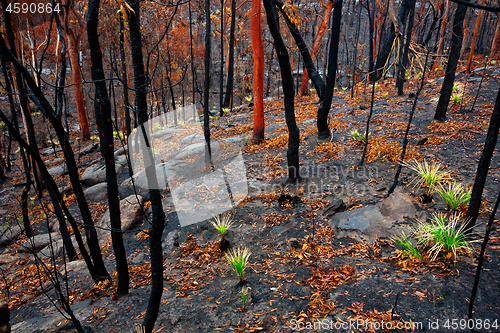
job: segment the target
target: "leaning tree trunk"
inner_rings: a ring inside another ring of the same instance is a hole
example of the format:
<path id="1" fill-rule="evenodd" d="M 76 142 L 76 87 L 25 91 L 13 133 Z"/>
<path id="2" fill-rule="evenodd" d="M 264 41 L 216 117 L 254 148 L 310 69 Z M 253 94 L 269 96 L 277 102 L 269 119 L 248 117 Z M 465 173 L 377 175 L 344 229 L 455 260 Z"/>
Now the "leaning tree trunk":
<path id="1" fill-rule="evenodd" d="M 30 99 L 36 104 L 39 109 L 50 122 L 55 131 L 63 151 L 71 184 L 73 188 L 82 217 L 87 238 L 87 242 L 93 261 L 95 269 L 93 277 L 94 280 L 108 279 L 110 277 L 104 265 L 93 220 L 79 180 L 79 176 L 78 169 L 72 148 L 61 121 L 61 115 L 57 114 L 33 78 L 27 70 L 9 50 L 0 37 L 0 48 L 18 70 L 23 77 L 31 91 Z M 34 154 L 39 153 L 36 150 Z"/>
<path id="2" fill-rule="evenodd" d="M 327 29 L 331 14 L 333 6 L 333 0 L 328 0 L 325 9 L 322 20 L 320 24 L 314 40 L 313 45 L 311 49 L 311 56 L 313 63 L 316 59 L 317 54 L 321 45 L 322 39 L 324 34 Z M 309 94 L 308 85 L 309 77 L 308 72 L 306 68 L 303 74 L 301 85 L 300 95 L 304 96 Z"/>
<path id="3" fill-rule="evenodd" d="M 261 0 L 252 0 L 252 6 L 250 22 L 251 24 L 251 30 L 252 46 L 254 58 L 253 69 L 253 100 L 254 104 L 253 109 L 253 130 L 252 143 L 259 143 L 263 141 L 265 128 L 264 115 L 263 90 L 264 78 L 264 48 L 262 40 L 261 23 Z"/>
<path id="4" fill-rule="evenodd" d="M 236 0 L 232 0 L 231 5 L 231 23 L 230 27 L 229 50 L 229 54 L 227 74 L 226 89 L 225 100 L 224 98 L 223 107 L 228 109 L 232 103 L 233 94 L 234 72 L 234 55 L 235 33 L 236 7 Z"/>
<path id="5" fill-rule="evenodd" d="M 290 180 L 295 180 L 300 179 L 299 170 L 299 146 L 300 140 L 299 133 L 299 129 L 296 123 L 294 108 L 294 91 L 293 78 L 287 49 L 280 32 L 279 28 L 279 24 L 273 0 L 263 0 L 267 16 L 267 22 L 274 42 L 274 46 L 276 51 L 281 72 L 284 97 L 285 118 L 289 133 L 287 157 L 288 169 L 288 176 Z"/>
<path id="6" fill-rule="evenodd" d="M 122 13 L 120 12 L 119 16 L 120 26 L 119 39 L 120 53 L 121 73 L 121 77 L 123 88 L 123 110 L 125 122 L 125 126 L 127 137 L 128 138 L 132 130 L 131 126 L 130 107 L 128 89 L 128 79 L 126 59 L 125 50 L 125 31 L 124 18 Z"/>
<path id="7" fill-rule="evenodd" d="M 89 44 L 91 59 L 91 72 L 95 87 L 94 111 L 99 132 L 101 153 L 105 161 L 106 171 L 107 192 L 109 209 L 112 243 L 115 256 L 118 278 L 117 295 L 123 295 L 128 293 L 129 283 L 129 276 L 125 250 L 122 237 L 120 211 L 120 202 L 118 192 L 118 184 L 115 166 L 114 151 L 113 124 L 111 117 L 111 105 L 107 90 L 102 59 L 102 54 L 98 37 L 98 25 L 100 0 L 90 0 L 87 21 L 87 36 Z"/>
<path id="8" fill-rule="evenodd" d="M 146 173 L 152 211 L 153 215 L 149 230 L 149 235 L 151 271 L 151 286 L 150 296 L 144 319 L 142 325 L 145 329 L 145 333 L 151 333 L 153 329 L 158 316 L 163 289 L 163 258 L 161 242 L 165 220 L 165 216 L 161 201 L 161 194 L 159 190 L 155 166 L 152 162 L 146 169 Z M 146 78 L 144 70 L 144 64 L 142 52 L 142 38 L 140 28 L 140 11 L 139 0 L 129 3 L 132 7 L 135 13 L 130 13 L 129 27 L 130 39 L 134 77 L 134 86 L 136 93 L 135 102 L 138 115 L 138 122 L 143 131 L 148 130 L 148 126 L 143 126 L 148 120 Z M 145 160 L 153 160 L 152 152 L 150 148 L 144 146 L 149 146 L 149 142 L 142 142 L 143 156 Z M 148 136 L 146 134 L 143 139 L 147 140 Z"/>
<path id="9" fill-rule="evenodd" d="M 326 139 L 330 137 L 330 131 L 328 125 L 328 117 L 332 102 L 336 76 L 337 66 L 338 50 L 343 1 L 341 0 L 335 0 L 330 45 L 328 65 L 328 78 L 322 102 L 318 110 L 317 122 L 318 132 L 318 137 L 321 139 Z"/>
<path id="10" fill-rule="evenodd" d="M 470 200 L 466 216 L 469 220 L 468 221 L 467 228 L 472 228 L 474 226 L 480 210 L 482 195 L 488 172 L 497 141 L 500 127 L 500 89 L 498 90 L 495 105 L 492 113 L 486 138 L 482 153 L 478 165 Z"/>
<path id="11" fill-rule="evenodd" d="M 309 77 L 313 83 L 317 92 L 320 101 L 323 97 L 323 93 L 325 88 L 325 84 L 323 78 L 319 74 L 316 69 L 314 62 L 310 54 L 306 44 L 301 35 L 296 25 L 292 22 L 287 14 L 284 9 L 284 4 L 278 0 L 274 0 L 275 4 L 280 11 L 288 27 L 290 32 L 296 43 L 296 44 L 300 51 L 303 60 L 305 65 L 308 72 Z"/>
<path id="12" fill-rule="evenodd" d="M 455 74 L 460 56 L 463 37 L 463 22 L 468 8 L 464 5 L 459 4 L 455 12 L 453 27 L 452 42 L 444 79 L 441 89 L 440 96 L 436 109 L 434 118 L 435 120 L 444 121 L 446 118 L 446 113 L 452 93 L 455 78 Z"/>

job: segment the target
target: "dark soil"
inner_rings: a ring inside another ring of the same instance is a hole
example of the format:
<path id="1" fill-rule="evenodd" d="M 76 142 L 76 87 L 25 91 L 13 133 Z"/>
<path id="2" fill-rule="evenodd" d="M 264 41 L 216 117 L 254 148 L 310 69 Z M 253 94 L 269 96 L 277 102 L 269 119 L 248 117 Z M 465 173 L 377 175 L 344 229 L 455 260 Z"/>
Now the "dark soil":
<path id="1" fill-rule="evenodd" d="M 336 325 L 332 330 L 324 328 L 317 331 L 370 331 L 370 326 L 345 328 L 339 324 L 367 320 L 374 325 L 383 323 L 415 325 L 415 331 L 456 332 L 467 318 L 468 307 L 476 266 L 476 259 L 461 257 L 454 261 L 439 257 L 434 263 L 400 258 L 390 240 L 382 239 L 370 244 L 347 238 L 337 238 L 329 227 L 328 206 L 343 200 L 347 209 L 375 203 L 384 198 L 393 180 L 399 156 L 381 143 L 400 145 L 413 99 L 403 96 L 393 96 L 393 81 L 385 81 L 377 95 L 369 139 L 380 147 L 372 152 L 365 167 L 356 167 L 361 157 L 362 147 L 351 140 L 350 132 L 355 129 L 363 133 L 369 108 L 359 107 L 370 104 L 366 97 L 350 100 L 347 91 L 334 101 L 331 120 L 334 130 L 332 142 L 318 142 L 314 114 L 318 106 L 313 98 L 297 99 L 296 104 L 301 137 L 300 153 L 303 181 L 292 185 L 286 182 L 286 140 L 278 139 L 286 132 L 281 101 L 273 100 L 266 103 L 266 142 L 246 148 L 247 175 L 250 182 L 274 185 L 271 190 L 260 192 L 256 186 L 249 188 L 249 197 L 233 209 L 235 224 L 226 236 L 232 247 L 247 246 L 252 253 L 244 275 L 248 294 L 243 311 L 240 280 L 218 249 L 219 235 L 208 221 L 180 228 L 175 211 L 166 211 L 167 219 L 163 240 L 172 231 L 179 231 L 178 244 L 167 244 L 164 254 L 165 280 L 162 304 L 154 332 L 291 332 L 299 320 L 304 325 L 323 319 L 322 323 Z M 420 98 L 410 133 L 410 154 L 441 162 L 456 178 L 467 185 L 472 184 L 498 85 L 499 70 L 490 71 L 474 113 L 460 110 L 460 105 L 451 105 L 448 122 L 440 124 L 432 121 L 439 85 L 427 85 Z M 95 286 L 83 265 L 68 274 L 67 281 L 74 308 L 86 299 L 85 308 L 92 310 L 81 323 L 97 332 L 134 332 L 144 316 L 150 289 L 148 240 L 138 236 L 141 230 L 147 230 L 151 211 L 147 209 L 143 225 L 124 235 L 131 277 L 131 293 L 114 300 L 115 280 L 109 285 Z M 56 311 L 38 285 L 26 285 L 19 273 L 34 262 L 25 260 L 14 264 L 1 266 L 2 300 L 11 302 L 11 325 Z M 497 220 L 487 251 L 473 317 L 500 326 L 500 237 Z M 251 110 L 242 108 L 228 117 L 218 120 L 213 129 L 216 136 L 251 135 L 251 128 L 242 133 L 230 132 L 252 122 Z M 16 166 L 2 192 L 5 218 L 13 219 L 19 214 L 17 202 L 6 202 L 21 191 L 22 176 L 16 159 Z M 500 178 L 500 159 L 494 155 L 484 194 L 486 208 L 492 206 Z M 422 194 L 419 189 L 407 186 L 411 173 L 403 169 L 398 190 L 417 196 Z M 39 327 L 42 332 L 69 332 L 75 330 L 61 317 L 60 322 L 53 327 Z M 443 202 L 436 200 L 420 205 L 429 214 L 447 209 Z M 114 270 L 112 247 L 108 243 L 103 251 L 109 272 Z M 471 105 L 477 82 L 468 83 L 466 102 Z M 487 215 L 483 211 L 476 231 L 482 236 Z M 105 211 L 105 202 L 90 205 L 97 216 Z M 49 297 L 54 298 L 54 287 L 43 279 Z M 96 152 L 81 159 L 79 163 L 98 158 L 100 153 Z M 34 224 L 36 232 L 42 232 L 45 221 Z M 17 243 L 1 252 L 15 252 Z M 59 178 L 60 185 L 64 187 L 68 178 Z M 495 332 L 492 327 L 477 332 Z M 459 328 L 450 328 L 456 322 Z"/>

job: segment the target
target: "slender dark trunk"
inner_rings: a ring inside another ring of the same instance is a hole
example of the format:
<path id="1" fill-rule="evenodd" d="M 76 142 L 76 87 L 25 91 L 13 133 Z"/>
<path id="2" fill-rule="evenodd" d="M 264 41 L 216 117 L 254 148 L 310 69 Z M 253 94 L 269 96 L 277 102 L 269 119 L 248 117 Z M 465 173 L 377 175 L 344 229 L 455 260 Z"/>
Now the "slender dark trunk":
<path id="1" fill-rule="evenodd" d="M 375 0 L 368 0 L 367 1 L 367 8 L 369 19 L 369 57 L 368 61 L 369 67 L 369 73 L 368 75 L 370 82 L 374 83 L 374 33 L 375 5 Z M 370 10 L 370 1 L 373 3 Z"/>
<path id="2" fill-rule="evenodd" d="M 87 23 L 87 36 L 89 44 L 91 61 L 91 73 L 95 88 L 94 110 L 99 132 L 101 153 L 105 161 L 106 171 L 107 192 L 110 218 L 112 244 L 115 256 L 118 276 L 118 282 L 117 295 L 127 294 L 129 285 L 129 276 L 125 250 L 122 237 L 120 211 L 120 202 L 118 192 L 118 187 L 114 155 L 114 149 L 113 126 L 111 112 L 111 104 L 107 90 L 102 60 L 102 54 L 98 37 L 98 27 L 100 0 L 89 0 Z"/>
<path id="3" fill-rule="evenodd" d="M 227 74 L 226 89 L 225 100 L 224 98 L 223 107 L 228 108 L 232 105 L 231 100 L 232 102 L 234 75 L 234 55 L 235 33 L 236 9 L 236 0 L 232 0 L 231 5 L 231 23 L 230 27 L 229 50 L 229 54 Z"/>
<path id="4" fill-rule="evenodd" d="M 211 39 L 210 4 L 210 0 L 205 0 L 206 29 L 205 34 L 205 44 L 204 67 L 204 103 L 203 107 L 204 120 L 203 122 L 204 134 L 206 145 L 205 161 L 207 166 L 211 165 L 212 156 L 211 156 L 210 133 L 210 124 L 209 107 L 210 79 L 211 57 Z"/>
<path id="5" fill-rule="evenodd" d="M 495 105 L 492 113 L 486 138 L 482 153 L 479 161 L 469 204 L 466 216 L 469 220 L 466 228 L 471 228 L 475 226 L 476 220 L 478 216 L 481 205 L 482 194 L 493 154 L 497 142 L 500 126 L 500 89 L 498 90 Z"/>
<path id="6" fill-rule="evenodd" d="M 27 237 L 32 237 L 33 235 L 31 225 L 29 221 L 28 206 L 27 198 L 32 184 L 31 173 L 31 169 L 27 158 L 25 152 L 23 148 L 21 148 L 20 151 L 22 162 L 26 177 L 26 183 L 23 189 L 21 196 L 21 206 L 25 231 Z M 15 105 L 11 83 L 9 75 L 7 69 L 7 65 L 3 53 L 0 52 L 0 63 L 1 69 L 5 79 L 5 89 L 7 93 L 8 100 L 10 109 L 12 116 L 14 126 L 17 131 L 19 130 L 16 114 Z M 11 155 L 10 154 L 10 148 L 7 152 L 7 156 Z M 9 136 L 12 137 L 11 133 Z"/>
<path id="7" fill-rule="evenodd" d="M 318 137 L 320 139 L 325 139 L 329 138 L 331 134 L 328 125 L 329 113 L 331 106 L 336 77 L 338 52 L 340 29 L 342 14 L 342 10 L 343 0 L 335 0 L 334 5 L 334 9 L 332 21 L 332 25 L 329 55 L 328 66 L 328 77 L 323 99 L 319 108 L 317 117 Z"/>
<path id="8" fill-rule="evenodd" d="M 274 2 L 281 13 L 288 27 L 291 34 L 295 41 L 298 48 L 299 48 L 300 52 L 308 73 L 308 75 L 312 82 L 317 92 L 318 96 L 320 100 L 323 98 L 323 94 L 325 89 L 325 85 L 324 80 L 319 74 L 315 67 L 314 62 L 311 56 L 306 44 L 301 35 L 297 27 L 290 19 L 284 10 L 284 4 L 278 0 L 275 0 Z"/>
<path id="9" fill-rule="evenodd" d="M 272 0 L 265 0 L 263 1 L 267 16 L 267 22 L 274 42 L 274 46 L 277 54 L 281 73 L 284 98 L 285 118 L 289 133 L 287 157 L 288 169 L 288 176 L 290 180 L 295 180 L 300 179 L 299 168 L 299 146 L 300 142 L 299 133 L 299 129 L 296 123 L 294 108 L 294 91 L 293 78 L 287 48 L 281 36 L 279 26 L 276 10 Z"/>
<path id="10" fill-rule="evenodd" d="M 0 119 L 5 123 L 8 128 L 10 133 L 23 149 L 31 156 L 32 156 L 40 168 L 41 173 L 45 180 L 47 185 L 47 190 L 54 207 L 54 211 L 59 223 L 60 230 L 66 250 L 70 259 L 75 258 L 76 254 L 75 250 L 70 250 L 73 246 L 71 242 L 64 218 L 64 214 L 66 215 L 74 231 L 75 238 L 79 246 L 80 251 L 86 263 L 90 273 L 94 277 L 96 275 L 94 266 L 87 252 L 78 228 L 76 222 L 71 215 L 65 204 L 54 180 L 48 172 L 44 163 L 40 156 L 35 154 L 27 142 L 22 137 L 16 127 L 12 124 L 0 109 Z M 70 246 L 66 246 L 67 242 L 68 238 Z M 3 40 L 0 37 L 0 44 Z"/>
<path id="11" fill-rule="evenodd" d="M 36 83 L 27 70 L 8 49 L 3 39 L 4 38 L 0 38 L 0 49 L 8 58 L 19 71 L 22 75 L 31 91 L 30 99 L 34 102 L 42 113 L 48 118 L 56 132 L 64 154 L 71 184 L 75 193 L 86 232 L 87 241 L 92 257 L 95 269 L 93 277 L 95 280 L 108 279 L 109 275 L 104 265 L 93 220 L 80 183 L 78 171 L 73 151 L 61 121 L 60 115 L 56 115 L 54 110 Z M 33 150 L 35 155 L 39 152 Z"/>
<path id="12" fill-rule="evenodd" d="M 224 18 L 225 20 L 224 13 L 224 0 L 221 0 L 221 28 L 220 44 L 221 42 L 220 49 L 220 74 L 219 97 L 219 114 L 221 117 L 224 115 L 223 106 L 223 101 L 224 97 L 223 93 L 224 73 Z"/>
<path id="13" fill-rule="evenodd" d="M 126 133 L 128 138 L 131 132 L 131 126 L 130 107 L 128 89 L 128 79 L 126 59 L 125 50 L 125 33 L 124 18 L 120 11 L 120 30 L 119 37 L 120 53 L 121 73 L 121 77 L 123 88 L 123 110 L 125 121 Z"/>
<path id="14" fill-rule="evenodd" d="M 400 157 L 398 168 L 395 175 L 394 181 L 388 191 L 388 195 L 392 194 L 398 184 L 399 174 L 400 176 L 408 142 L 408 137 L 412 122 L 412 121 L 417 104 L 418 98 L 423 88 L 425 80 L 425 75 L 426 73 L 430 49 L 427 53 L 424 66 L 424 70 L 422 75 L 421 82 L 420 86 L 416 94 L 409 117 L 408 122 L 403 140 L 401 156 Z"/>
<path id="15" fill-rule="evenodd" d="M 352 99 L 354 95 L 354 90 L 356 75 L 356 66 L 358 51 L 358 46 L 360 30 L 361 16 L 361 7 L 358 11 L 358 19 L 356 31 L 355 42 L 354 53 L 353 58 L 354 56 L 353 62 L 352 73 L 351 98 Z"/>
<path id="16" fill-rule="evenodd" d="M 165 215 L 162 206 L 155 165 L 152 162 L 146 169 L 146 173 L 153 216 L 149 230 L 149 235 L 151 271 L 151 286 L 150 296 L 144 319 L 142 325 L 145 329 L 145 333 L 151 333 L 153 329 L 158 316 L 163 289 L 163 258 L 161 242 L 165 219 Z M 149 126 L 143 126 L 148 121 L 146 81 L 142 51 L 142 38 L 140 30 L 140 11 L 139 0 L 129 3 L 135 12 L 131 14 L 129 22 L 130 42 L 134 75 L 134 87 L 136 91 L 135 103 L 138 115 L 139 126 L 141 127 L 143 132 L 149 130 Z M 148 135 L 144 135 L 144 139 L 141 143 L 144 159 L 151 161 L 153 160 L 152 152 L 147 141 Z"/>
<path id="17" fill-rule="evenodd" d="M 455 78 L 455 74 L 460 56 L 461 49 L 463 38 L 463 22 L 468 8 L 464 5 L 459 4 L 455 12 L 453 27 L 452 40 L 451 47 L 445 72 L 446 73 L 444 79 L 441 89 L 440 96 L 436 109 L 434 118 L 435 120 L 444 121 L 446 118 L 446 113 L 452 93 Z"/>
<path id="18" fill-rule="evenodd" d="M 15 66 L 14 71 L 15 79 L 19 96 L 20 105 L 26 128 L 25 127 L 28 142 L 35 152 L 38 153 L 38 147 L 37 147 L 35 131 L 28 103 L 28 97 L 21 73 Z M 3 10 L 4 23 L 7 40 L 10 50 L 14 57 L 17 57 L 15 38 L 12 28 L 10 14 L 7 10 L 7 0 L 0 0 Z M 36 184 L 36 188 L 39 192 L 44 188 L 41 180 L 39 177 L 39 171 L 35 163 L 31 160 L 32 170 Z"/>

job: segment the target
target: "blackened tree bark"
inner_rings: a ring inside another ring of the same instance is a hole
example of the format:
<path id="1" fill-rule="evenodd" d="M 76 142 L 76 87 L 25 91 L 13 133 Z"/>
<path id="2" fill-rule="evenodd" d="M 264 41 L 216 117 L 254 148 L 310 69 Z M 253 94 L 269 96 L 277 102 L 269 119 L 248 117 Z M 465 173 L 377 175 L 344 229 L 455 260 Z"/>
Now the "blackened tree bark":
<path id="1" fill-rule="evenodd" d="M 104 265 L 93 220 L 79 180 L 79 176 L 78 169 L 72 148 L 65 130 L 61 122 L 61 114 L 56 113 L 52 106 L 28 71 L 10 51 L 5 44 L 2 37 L 0 39 L 0 50 L 12 63 L 17 69 L 24 79 L 28 87 L 31 91 L 29 97 L 33 102 L 50 122 L 55 131 L 63 151 L 68 171 L 71 184 L 73 188 L 82 217 L 84 225 L 86 231 L 87 241 L 95 269 L 93 278 L 96 280 L 103 279 L 108 279 L 109 275 Z"/>
<path id="2" fill-rule="evenodd" d="M 319 74 L 315 66 L 312 58 L 306 44 L 301 35 L 297 27 L 290 19 L 287 14 L 283 9 L 284 5 L 281 1 L 275 0 L 274 2 L 281 13 L 287 25 L 292 36 L 293 37 L 300 52 L 309 77 L 313 83 L 318 95 L 320 101 L 323 97 L 323 93 L 325 89 L 325 85 L 324 80 Z"/>
<path id="3" fill-rule="evenodd" d="M 220 52 L 220 68 L 219 101 L 219 114 L 221 117 L 224 115 L 223 106 L 223 98 L 224 100 L 223 90 L 224 84 L 223 86 L 224 80 L 224 19 L 225 21 L 224 12 L 224 0 L 221 0 L 221 21 Z"/>
<path id="4" fill-rule="evenodd" d="M 396 80 L 396 84 L 398 91 L 398 95 L 403 95 L 403 89 L 406 73 L 406 69 L 408 62 L 409 47 L 411 43 L 411 39 L 413 27 L 414 13 L 416 1 L 414 0 L 409 0 L 405 2 L 409 8 L 405 10 L 408 15 L 407 19 L 403 19 L 402 23 L 405 28 L 402 32 L 406 34 L 405 39 L 405 43 L 403 43 L 403 39 L 401 37 L 400 50 L 400 57 L 398 63 L 398 68 Z"/>
<path id="5" fill-rule="evenodd" d="M 120 12 L 119 16 L 120 24 L 119 40 L 120 50 L 121 76 L 122 83 L 123 87 L 123 111 L 124 115 L 127 139 L 131 132 L 131 126 L 130 107 L 128 89 L 128 79 L 126 59 L 125 50 L 125 33 L 124 18 L 122 13 Z M 137 121 L 134 122 L 137 123 Z"/>
<path id="6" fill-rule="evenodd" d="M 294 91 L 293 78 L 290 65 L 288 52 L 285 44 L 281 36 L 279 26 L 278 20 L 273 0 L 262 0 L 266 11 L 267 22 L 274 42 L 274 46 L 277 54 L 282 78 L 282 84 L 284 96 L 285 118 L 289 133 L 288 149 L 287 153 L 288 173 L 289 180 L 295 180 L 300 179 L 299 170 L 299 146 L 300 140 L 299 133 L 299 129 L 296 123 L 294 108 Z"/>
<path id="7" fill-rule="evenodd" d="M 82 255 L 92 276 L 96 276 L 94 266 L 87 252 L 80 233 L 75 220 L 72 217 L 64 202 L 55 182 L 51 175 L 49 174 L 43 161 L 39 155 L 35 154 L 29 145 L 22 137 L 16 127 L 12 124 L 0 109 L 0 118 L 6 125 L 10 133 L 19 144 L 36 162 L 40 168 L 41 173 L 46 182 L 48 193 L 54 207 L 54 211 L 59 223 L 59 227 L 65 247 L 68 252 L 68 256 L 70 259 L 75 257 L 76 253 L 73 247 L 66 225 L 64 218 L 64 214 L 66 215 L 74 231 L 76 240 L 79 246 Z M 0 37 L 0 45 L 4 41 Z M 67 246 L 67 240 L 72 245 Z"/>
<path id="8" fill-rule="evenodd" d="M 318 130 L 318 137 L 321 139 L 326 139 L 330 137 L 330 132 L 328 124 L 329 113 L 331 106 L 336 77 L 339 40 L 343 0 L 335 0 L 334 5 L 334 10 L 332 22 L 331 38 L 330 45 L 328 65 L 328 77 L 322 102 L 318 110 L 317 124 Z"/>
<path id="9" fill-rule="evenodd" d="M 459 4 L 455 12 L 452 37 L 451 47 L 445 72 L 446 73 L 444 79 L 441 89 L 440 96 L 436 109 L 434 118 L 435 120 L 444 121 L 446 118 L 446 113 L 452 93 L 455 77 L 456 70 L 460 56 L 463 37 L 463 22 L 468 8 L 464 5 Z"/>
<path id="10" fill-rule="evenodd" d="M 234 54 L 235 32 L 236 10 L 236 0 L 232 0 L 231 5 L 231 23 L 230 27 L 229 50 L 228 68 L 226 86 L 226 91 L 225 98 L 223 103 L 223 107 L 226 108 L 230 107 L 233 93 L 234 73 Z"/>
<path id="11" fill-rule="evenodd" d="M 394 41 L 395 35 L 395 28 L 393 23 L 390 20 L 388 23 L 389 27 L 382 34 L 381 42 L 377 56 L 374 68 L 374 81 L 381 79 L 384 73 L 388 59 L 389 59 Z"/>
<path id="12" fill-rule="evenodd" d="M 111 115 L 111 105 L 107 90 L 102 60 L 102 54 L 98 37 L 98 25 L 100 0 L 89 0 L 87 19 L 87 36 L 89 44 L 91 61 L 91 73 L 95 88 L 94 109 L 96 119 L 99 132 L 101 153 L 105 161 L 106 171 L 107 192 L 109 209 L 112 243 L 115 256 L 118 276 L 118 280 L 117 295 L 123 295 L 128 293 L 129 283 L 129 276 L 125 250 L 122 237 L 120 211 L 120 202 L 118 192 L 118 186 L 115 166 L 114 151 L 113 126 Z"/>
<path id="13" fill-rule="evenodd" d="M 29 219 L 28 207 L 28 203 L 27 199 L 31 186 L 32 182 L 31 173 L 31 169 L 24 150 L 21 146 L 20 152 L 21 158 L 23 164 L 23 168 L 26 176 L 26 183 L 22 191 L 21 198 L 21 206 L 23 218 L 23 224 L 25 229 L 25 233 L 28 238 L 33 236 L 31 225 Z M 13 123 L 16 130 L 19 130 L 16 113 L 11 82 L 8 71 L 4 55 L 0 51 L 0 64 L 2 73 L 5 79 L 5 91 L 6 91 L 10 109 L 11 111 Z"/>
<path id="14" fill-rule="evenodd" d="M 204 131 L 204 135 L 206 146 L 205 160 L 207 167 L 211 165 L 211 156 L 210 133 L 210 121 L 209 108 L 210 80 L 211 56 L 211 36 L 210 7 L 210 0 L 205 0 L 205 15 L 206 19 L 205 42 L 204 69 L 204 91 L 203 95 L 204 99 L 203 111 L 204 119 L 203 123 Z"/>
<path id="15" fill-rule="evenodd" d="M 165 217 L 161 201 L 161 194 L 159 190 L 155 167 L 154 163 L 145 163 L 146 167 L 146 172 L 152 211 L 153 215 L 149 230 L 150 259 L 151 265 L 151 281 L 152 285 L 148 304 L 145 316 L 142 325 L 145 329 L 145 333 L 151 333 L 157 319 L 163 290 L 163 258 L 161 242 L 163 229 L 164 229 Z M 130 13 L 129 26 L 130 40 L 134 77 L 134 87 L 136 91 L 135 103 L 138 116 L 139 125 L 143 131 L 147 131 L 149 126 L 143 126 L 148 120 L 146 81 L 142 51 L 142 38 L 140 30 L 140 11 L 139 0 L 133 2 L 129 2 L 135 13 Z M 153 160 L 152 152 L 147 141 L 147 135 L 143 135 L 146 142 L 142 142 L 143 155 L 145 159 Z"/>
<path id="16" fill-rule="evenodd" d="M 491 161 L 497 142 L 500 125 L 500 89 L 498 90 L 495 105 L 492 113 L 486 138 L 482 153 L 479 161 L 469 204 L 466 216 L 469 220 L 466 228 L 470 228 L 474 227 L 476 220 L 478 216 L 481 204 L 481 200 L 483 191 Z"/>
<path id="17" fill-rule="evenodd" d="M 15 81 L 19 95 L 20 106 L 26 129 L 26 135 L 29 143 L 35 153 L 38 153 L 38 147 L 37 147 L 35 131 L 28 103 L 28 97 L 22 76 L 18 69 L 14 66 Z M 10 14 L 7 10 L 7 0 L 1 0 L 1 4 L 3 9 L 3 14 L 5 29 L 8 45 L 13 56 L 17 58 L 16 44 L 12 26 Z M 33 160 L 31 164 L 33 173 L 36 184 L 36 189 L 41 190 L 42 188 L 42 182 L 39 178 L 39 172 Z M 28 181 L 25 187 L 25 191 L 29 192 L 31 185 L 31 181 Z"/>

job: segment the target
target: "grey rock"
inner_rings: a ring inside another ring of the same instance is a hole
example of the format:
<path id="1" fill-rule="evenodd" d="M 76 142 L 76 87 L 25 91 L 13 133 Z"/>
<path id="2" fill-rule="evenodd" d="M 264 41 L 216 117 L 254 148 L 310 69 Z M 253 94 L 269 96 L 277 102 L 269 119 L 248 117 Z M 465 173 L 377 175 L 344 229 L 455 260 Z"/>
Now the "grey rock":
<path id="1" fill-rule="evenodd" d="M 51 147 L 44 149 L 41 153 L 41 155 L 45 156 L 46 155 L 52 154 L 54 153 L 54 149 Z M 55 152 L 58 152 L 62 151 L 62 148 L 58 147 L 55 150 Z"/>
<path id="2" fill-rule="evenodd" d="M 65 174 L 68 172 L 65 164 L 61 164 L 63 165 L 58 165 L 50 168 L 47 170 L 50 175 L 53 176 L 61 174 Z"/>
<path id="3" fill-rule="evenodd" d="M 0 257 L 0 265 L 13 263 L 22 260 L 28 259 L 32 256 L 28 254 L 1 254 Z"/>
<path id="4" fill-rule="evenodd" d="M 125 155 L 127 151 L 128 147 L 126 144 L 125 146 L 120 148 L 116 150 L 114 154 L 115 158 L 119 156 Z"/>
<path id="5" fill-rule="evenodd" d="M 7 229 L 2 228 L 4 232 L 0 238 L 0 246 L 4 246 L 13 242 L 21 235 L 24 230 L 24 226 L 21 224 L 15 224 L 13 225 L 9 225 Z"/>
<path id="6" fill-rule="evenodd" d="M 59 239 L 51 245 L 50 244 L 45 247 L 39 252 L 38 253 L 39 258 L 43 260 L 46 259 L 51 258 L 53 252 L 54 257 L 58 257 L 62 252 L 64 244 L 62 239 Z M 79 253 L 79 248 L 75 238 L 76 237 L 72 236 L 71 240 L 75 248 Z"/>
<path id="7" fill-rule="evenodd" d="M 172 134 L 180 132 L 182 132 L 182 130 L 181 129 L 171 128 L 167 128 L 156 132 L 154 132 L 151 134 L 151 138 L 158 139 L 167 139 L 172 136 Z"/>
<path id="8" fill-rule="evenodd" d="M 141 220 L 143 216 L 143 212 L 142 208 L 143 200 L 141 196 L 132 195 L 125 198 L 120 201 L 120 215 L 121 219 L 122 231 L 127 231 L 133 227 Z M 101 228 L 101 233 L 105 233 L 104 237 L 110 237 L 110 215 L 109 208 L 101 219 L 99 226 Z"/>
<path id="9" fill-rule="evenodd" d="M 100 163 L 96 163 L 91 165 L 85 170 L 80 179 L 81 183 L 85 185 L 90 186 L 107 181 L 106 180 L 106 170 L 105 166 Z M 123 169 L 123 165 L 117 163 L 115 166 L 116 174 L 120 174 Z"/>
<path id="10" fill-rule="evenodd" d="M 100 183 L 90 187 L 85 190 L 84 191 L 84 195 L 87 201 L 96 202 L 103 200 L 107 195 L 107 183 Z"/>
<path id="11" fill-rule="evenodd" d="M 340 237 L 348 236 L 360 240 L 373 241 L 381 237 L 390 237 L 394 235 L 400 235 L 402 231 L 409 233 L 410 227 L 405 218 L 412 218 L 419 217 L 416 207 L 419 203 L 409 196 L 403 193 L 395 192 L 388 198 L 374 205 L 370 205 L 348 211 L 335 214 L 331 219 L 330 223 L 332 227 Z"/>
<path id="12" fill-rule="evenodd" d="M 180 144 L 183 145 L 189 144 L 196 141 L 204 141 L 204 137 L 205 136 L 194 133 L 196 134 L 192 134 L 185 137 L 180 140 L 179 141 Z"/>
<path id="13" fill-rule="evenodd" d="M 54 242 L 60 239 L 62 237 L 58 233 L 54 232 L 49 234 L 42 234 L 34 236 L 28 239 L 19 247 L 18 252 L 38 252 L 42 249 L 46 247 L 51 241 Z"/>
<path id="14" fill-rule="evenodd" d="M 180 231 L 178 230 L 174 230 L 170 232 L 169 232 L 166 238 L 162 243 L 162 247 L 164 251 L 168 251 L 173 249 L 174 245 L 175 242 L 178 241 L 178 240 L 180 236 Z"/>
<path id="15" fill-rule="evenodd" d="M 205 152 L 205 148 L 206 144 L 205 142 L 198 142 L 200 143 L 195 143 L 188 146 L 183 149 L 180 153 L 176 155 L 175 159 L 185 159 L 198 156 L 202 156 Z M 218 143 L 214 141 L 211 145 L 212 151 L 214 151 L 218 149 Z"/>
<path id="16" fill-rule="evenodd" d="M 82 149 L 79 154 L 80 157 L 83 156 L 87 155 L 95 151 L 99 146 L 99 144 L 98 143 L 94 143 L 92 144 L 91 144 Z"/>

